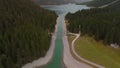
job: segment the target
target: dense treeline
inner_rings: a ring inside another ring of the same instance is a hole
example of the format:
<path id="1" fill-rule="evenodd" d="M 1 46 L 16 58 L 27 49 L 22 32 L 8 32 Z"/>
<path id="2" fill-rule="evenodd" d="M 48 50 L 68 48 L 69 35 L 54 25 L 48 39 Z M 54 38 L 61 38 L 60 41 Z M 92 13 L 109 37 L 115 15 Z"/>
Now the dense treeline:
<path id="1" fill-rule="evenodd" d="M 83 35 L 86 34 L 90 36 L 92 36 L 97 40 L 103 40 L 105 44 L 106 43 L 107 44 L 116 43 L 120 45 L 120 15 L 119 11 L 113 11 L 110 9 L 99 9 L 95 8 L 93 9 L 83 10 L 78 12 L 74 14 L 70 14 L 70 12 L 66 17 L 66 18 L 68 21 L 69 25 L 67 26 L 69 31 L 74 32 L 76 32 L 81 31 L 81 32 Z"/>
<path id="2" fill-rule="evenodd" d="M 27 0 L 0 0 L 0 68 L 19 68 L 24 64 L 38 58 L 39 57 L 44 56 L 49 47 L 50 43 L 50 33 L 53 32 L 55 23 L 56 21 L 56 17 L 57 17 L 55 13 L 47 10 L 45 10 L 41 8 L 37 5 L 32 2 L 33 1 Z"/>

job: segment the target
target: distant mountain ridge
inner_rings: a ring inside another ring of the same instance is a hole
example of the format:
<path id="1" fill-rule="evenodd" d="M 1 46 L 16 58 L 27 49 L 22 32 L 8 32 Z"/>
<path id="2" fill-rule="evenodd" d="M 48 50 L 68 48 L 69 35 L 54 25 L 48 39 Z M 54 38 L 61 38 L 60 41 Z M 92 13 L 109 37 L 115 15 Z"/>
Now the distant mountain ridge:
<path id="1" fill-rule="evenodd" d="M 118 9 L 120 10 L 119 6 L 120 8 L 120 0 L 93 0 L 93 1 L 82 3 L 87 5 L 90 6 L 95 7 L 99 7 L 110 3 L 116 1 L 118 1 L 114 3 L 110 5 L 109 5 L 106 7 L 104 8 L 110 8 L 119 10 Z"/>
<path id="2" fill-rule="evenodd" d="M 94 0 L 89 2 L 83 3 L 84 4 L 85 4 L 89 6 L 91 6 L 98 7 L 112 2 L 116 0 Z"/>
<path id="3" fill-rule="evenodd" d="M 60 4 L 73 3 L 79 3 L 88 1 L 92 1 L 90 0 L 33 0 L 39 4 L 46 5 L 50 4 L 48 5 L 52 4 L 52 5 L 56 4 Z"/>
<path id="4" fill-rule="evenodd" d="M 120 0 L 115 3 L 111 5 L 110 5 L 107 7 L 105 8 L 112 8 L 114 10 L 120 10 Z"/>

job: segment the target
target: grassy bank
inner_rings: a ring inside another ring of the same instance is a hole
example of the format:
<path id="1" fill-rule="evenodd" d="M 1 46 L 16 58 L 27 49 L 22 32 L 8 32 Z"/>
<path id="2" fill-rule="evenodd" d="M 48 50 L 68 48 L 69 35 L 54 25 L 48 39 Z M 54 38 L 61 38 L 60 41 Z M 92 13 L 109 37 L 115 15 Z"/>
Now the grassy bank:
<path id="1" fill-rule="evenodd" d="M 96 42 L 93 38 L 85 36 L 84 36 L 82 37 L 81 37 L 77 40 L 75 44 L 75 48 L 78 53 L 79 54 L 85 58 L 96 63 L 104 66 L 108 68 L 120 68 L 120 51 L 119 53 L 120 49 L 114 49 L 110 47 L 105 46 L 105 45 L 100 42 Z"/>
<path id="2" fill-rule="evenodd" d="M 81 62 L 91 66 L 91 67 L 96 68 L 96 67 L 88 63 L 83 61 L 74 54 L 72 50 L 72 44 L 71 46 L 73 39 L 74 41 L 75 36 L 71 35 L 68 35 L 68 40 L 69 42 L 71 55 L 77 60 Z"/>

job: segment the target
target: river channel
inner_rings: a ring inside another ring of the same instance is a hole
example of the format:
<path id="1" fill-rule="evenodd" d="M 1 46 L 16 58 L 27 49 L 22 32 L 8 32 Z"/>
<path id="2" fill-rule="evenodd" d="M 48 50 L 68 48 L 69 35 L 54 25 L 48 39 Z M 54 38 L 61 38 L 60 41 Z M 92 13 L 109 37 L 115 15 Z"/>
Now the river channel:
<path id="1" fill-rule="evenodd" d="M 80 10 L 85 9 L 86 9 L 90 8 L 84 5 L 80 5 L 70 4 L 67 4 L 63 5 L 46 5 L 42 6 L 43 8 L 53 11 L 55 11 L 58 16 L 57 21 L 57 27 L 58 25 L 57 29 L 57 33 L 56 37 L 57 35 L 55 42 L 55 47 L 53 56 L 50 62 L 47 64 L 41 67 L 44 68 L 65 68 L 66 67 L 64 63 L 63 62 L 63 47 L 66 45 L 63 45 L 62 40 L 62 38 L 65 32 L 63 30 L 63 23 L 65 23 L 65 18 L 66 14 L 70 12 L 70 13 L 74 13 Z"/>

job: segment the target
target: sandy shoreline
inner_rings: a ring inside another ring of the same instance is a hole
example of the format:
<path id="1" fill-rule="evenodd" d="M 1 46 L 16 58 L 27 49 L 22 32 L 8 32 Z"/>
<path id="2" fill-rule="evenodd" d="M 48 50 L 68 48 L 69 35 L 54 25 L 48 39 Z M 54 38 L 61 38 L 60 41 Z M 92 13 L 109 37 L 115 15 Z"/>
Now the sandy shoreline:
<path id="1" fill-rule="evenodd" d="M 73 57 L 70 52 L 70 49 L 68 41 L 67 34 L 66 24 L 67 23 L 63 22 L 63 39 L 62 37 L 64 48 L 63 54 L 63 58 L 64 64 L 65 64 L 67 68 L 92 68 L 92 67 L 88 65 L 78 61 L 75 59 Z"/>
<path id="2" fill-rule="evenodd" d="M 54 36 L 52 36 L 51 46 L 50 47 L 45 57 L 42 57 L 37 60 L 34 60 L 33 62 L 25 64 L 22 68 L 34 68 L 44 65 L 48 63 L 52 57 L 55 46 L 54 42 L 55 42 L 56 37 Z"/>

